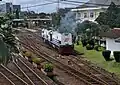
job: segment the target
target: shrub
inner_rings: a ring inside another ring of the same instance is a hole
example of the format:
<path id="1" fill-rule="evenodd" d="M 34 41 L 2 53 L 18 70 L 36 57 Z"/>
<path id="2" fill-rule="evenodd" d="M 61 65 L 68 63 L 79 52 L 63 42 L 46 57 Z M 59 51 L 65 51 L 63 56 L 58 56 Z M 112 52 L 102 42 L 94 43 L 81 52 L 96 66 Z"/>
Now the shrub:
<path id="1" fill-rule="evenodd" d="M 44 71 L 47 72 L 52 72 L 53 70 L 53 65 L 50 63 L 46 63 L 44 66 Z"/>
<path id="2" fill-rule="evenodd" d="M 100 51 L 97 49 L 101 46 L 99 45 L 95 45 L 94 48 L 96 51 Z"/>
<path id="3" fill-rule="evenodd" d="M 102 54 L 107 62 L 108 61 L 110 60 L 110 56 L 111 52 L 112 51 L 106 50 L 102 52 Z"/>
<path id="4" fill-rule="evenodd" d="M 105 49 L 105 48 L 99 45 L 95 45 L 94 48 L 96 51 L 104 51 Z"/>
<path id="5" fill-rule="evenodd" d="M 90 45 L 94 46 L 95 44 L 94 40 L 92 39 L 93 40 L 89 40 L 88 43 Z"/>
<path id="6" fill-rule="evenodd" d="M 120 62 L 120 51 L 115 51 L 113 52 L 116 62 Z"/>
<path id="7" fill-rule="evenodd" d="M 26 50 L 22 50 L 22 52 L 21 52 L 24 57 L 25 57 L 25 53 L 28 52 Z"/>
<path id="8" fill-rule="evenodd" d="M 102 46 L 100 46 L 99 48 L 98 46 L 98 51 L 104 51 L 106 49 Z"/>
<path id="9" fill-rule="evenodd" d="M 30 58 L 31 56 L 32 58 L 32 53 L 30 52 L 25 52 L 25 56 Z"/>
<path id="10" fill-rule="evenodd" d="M 23 54 L 24 53 L 28 52 L 26 50 L 22 50 Z"/>
<path id="11" fill-rule="evenodd" d="M 87 50 L 91 50 L 95 47 L 93 46 L 88 44 L 86 47 Z"/>
<path id="12" fill-rule="evenodd" d="M 83 47 L 87 45 L 87 41 L 85 40 L 81 40 Z"/>
<path id="13" fill-rule="evenodd" d="M 37 64 L 39 64 L 43 62 L 44 60 L 41 58 L 34 57 L 33 59 L 32 57 L 32 61 Z"/>

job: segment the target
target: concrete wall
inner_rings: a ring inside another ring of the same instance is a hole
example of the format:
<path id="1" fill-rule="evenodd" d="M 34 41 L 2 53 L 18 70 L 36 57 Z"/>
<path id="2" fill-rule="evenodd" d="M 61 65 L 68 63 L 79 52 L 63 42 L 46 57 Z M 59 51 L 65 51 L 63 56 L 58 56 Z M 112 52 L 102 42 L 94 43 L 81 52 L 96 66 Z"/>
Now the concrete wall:
<path id="1" fill-rule="evenodd" d="M 111 54 L 112 55 L 113 55 L 113 51 L 120 51 L 120 43 L 117 42 L 116 43 L 114 39 L 106 38 L 106 50 L 108 50 L 112 51 Z"/>

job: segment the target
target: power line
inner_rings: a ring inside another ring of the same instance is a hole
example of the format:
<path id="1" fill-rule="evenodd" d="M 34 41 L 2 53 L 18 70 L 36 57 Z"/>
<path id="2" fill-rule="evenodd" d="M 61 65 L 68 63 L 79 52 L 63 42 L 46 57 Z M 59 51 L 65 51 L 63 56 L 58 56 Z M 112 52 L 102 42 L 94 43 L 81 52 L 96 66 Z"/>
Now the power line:
<path id="1" fill-rule="evenodd" d="M 88 4 L 100 6 L 109 6 L 111 5 L 100 4 L 92 3 L 84 2 L 76 1 L 66 0 L 62 0 L 60 1 L 66 2 L 77 3 Z M 116 6 L 120 6 L 120 5 L 116 5 Z"/>
<path id="2" fill-rule="evenodd" d="M 25 7 L 20 8 L 23 9 L 35 7 L 47 5 L 53 4 L 58 2 L 56 1 L 54 1 L 54 2 L 42 4 L 34 5 L 29 6 Z"/>
<path id="3" fill-rule="evenodd" d="M 105 5 L 105 3 L 104 4 L 97 4 L 97 3 L 80 2 L 82 1 L 60 0 L 59 3 L 61 3 L 62 4 L 63 3 L 63 4 L 70 4 L 70 5 L 81 5 L 81 4 L 89 4 L 94 6 L 110 6 L 110 5 Z M 45 0 L 50 2 L 54 2 L 50 0 Z M 120 5 L 116 5 L 116 6 L 120 6 Z M 65 3 L 63 3 L 64 1 Z M 68 3 L 65 2 L 68 2 Z M 108 0 L 106 2 L 108 1 Z M 61 2 L 62 2 L 62 3 Z M 92 7 L 92 6 L 91 7 Z"/>
<path id="4" fill-rule="evenodd" d="M 79 4 L 75 3 L 63 2 L 59 2 L 62 4 L 74 5 L 74 6 L 78 5 L 79 7 Z"/>
<path id="5" fill-rule="evenodd" d="M 60 1 L 58 2 L 62 4 L 74 5 L 76 6 L 77 5 L 81 5 L 77 3 L 66 2 Z M 48 0 L 44 0 L 49 2 L 53 2 L 55 1 Z"/>

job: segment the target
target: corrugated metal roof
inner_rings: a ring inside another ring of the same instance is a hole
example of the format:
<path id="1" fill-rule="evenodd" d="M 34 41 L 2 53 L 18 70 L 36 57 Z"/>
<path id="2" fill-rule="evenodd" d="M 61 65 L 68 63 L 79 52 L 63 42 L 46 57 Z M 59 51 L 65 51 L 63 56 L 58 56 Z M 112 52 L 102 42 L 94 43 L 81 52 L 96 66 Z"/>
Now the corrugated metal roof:
<path id="1" fill-rule="evenodd" d="M 105 32 L 101 32 L 100 35 L 102 37 L 114 38 L 115 39 L 120 37 L 120 29 L 112 29 L 111 31 Z"/>

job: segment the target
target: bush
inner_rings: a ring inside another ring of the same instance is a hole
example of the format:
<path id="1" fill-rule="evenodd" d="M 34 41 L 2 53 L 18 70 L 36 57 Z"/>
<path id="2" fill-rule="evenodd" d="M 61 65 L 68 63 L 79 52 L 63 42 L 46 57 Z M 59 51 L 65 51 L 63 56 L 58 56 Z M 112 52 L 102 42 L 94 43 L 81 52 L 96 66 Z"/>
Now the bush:
<path id="1" fill-rule="evenodd" d="M 107 62 L 108 61 L 110 60 L 110 56 L 111 52 L 112 51 L 106 50 L 102 52 L 102 54 Z"/>
<path id="2" fill-rule="evenodd" d="M 94 40 L 90 40 L 89 39 L 88 44 L 94 46 L 95 44 Z"/>
<path id="3" fill-rule="evenodd" d="M 115 51 L 113 52 L 116 62 L 120 62 L 120 51 Z"/>
<path id="4" fill-rule="evenodd" d="M 96 51 L 104 51 L 105 49 L 105 48 L 99 45 L 95 45 L 94 48 Z"/>
<path id="5" fill-rule="evenodd" d="M 53 70 L 53 65 L 50 63 L 46 63 L 44 66 L 44 71 L 47 72 L 52 72 Z"/>
<path id="6" fill-rule="evenodd" d="M 32 61 L 37 64 L 39 64 L 43 62 L 44 60 L 41 58 L 34 57 L 33 59 L 32 57 Z"/>
<path id="7" fill-rule="evenodd" d="M 104 51 L 106 49 L 104 47 L 100 46 L 99 48 L 98 46 L 98 51 Z"/>
<path id="8" fill-rule="evenodd" d="M 24 57 L 26 55 L 24 54 L 28 51 L 25 50 L 22 50 L 22 52 L 21 52 Z"/>
<path id="9" fill-rule="evenodd" d="M 97 49 L 101 46 L 99 45 L 95 45 L 94 48 L 96 51 L 100 51 Z"/>
<path id="10" fill-rule="evenodd" d="M 30 58 L 31 56 L 32 58 L 32 53 L 30 52 L 25 52 L 25 56 Z"/>
<path id="11" fill-rule="evenodd" d="M 83 47 L 87 45 L 87 40 L 81 40 Z"/>
<path id="12" fill-rule="evenodd" d="M 88 44 L 86 47 L 87 50 L 91 50 L 95 47 L 93 46 Z"/>

